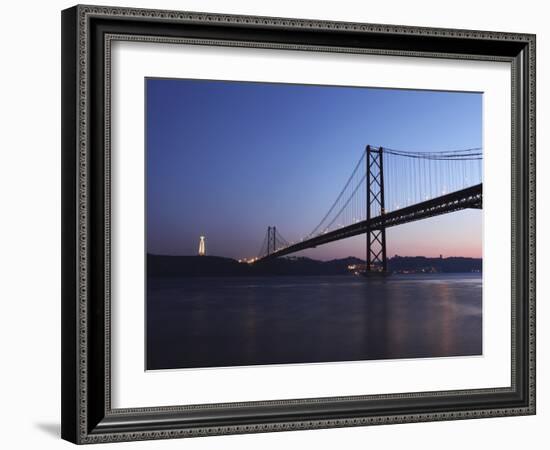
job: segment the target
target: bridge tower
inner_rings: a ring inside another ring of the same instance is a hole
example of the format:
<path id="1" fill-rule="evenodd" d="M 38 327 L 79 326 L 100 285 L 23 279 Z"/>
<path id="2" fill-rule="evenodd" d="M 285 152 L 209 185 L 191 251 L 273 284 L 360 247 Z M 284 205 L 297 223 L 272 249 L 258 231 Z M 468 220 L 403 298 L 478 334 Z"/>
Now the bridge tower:
<path id="1" fill-rule="evenodd" d="M 384 191 L 383 156 L 383 147 L 373 148 L 367 144 L 366 151 L 366 199 L 367 221 L 373 217 L 385 214 Z M 386 237 L 385 228 L 380 229 L 368 229 L 366 235 L 366 272 L 387 272 Z"/>
<path id="2" fill-rule="evenodd" d="M 276 235 L 276 228 L 277 227 L 273 226 L 274 227 L 268 226 L 267 237 L 267 255 L 271 254 L 277 250 Z"/>

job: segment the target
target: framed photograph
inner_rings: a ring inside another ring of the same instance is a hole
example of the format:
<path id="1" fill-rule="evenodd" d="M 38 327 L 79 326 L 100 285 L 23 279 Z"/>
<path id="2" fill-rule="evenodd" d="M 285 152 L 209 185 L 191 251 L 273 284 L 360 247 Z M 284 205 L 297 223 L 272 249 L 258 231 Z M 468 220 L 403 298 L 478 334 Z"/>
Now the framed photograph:
<path id="1" fill-rule="evenodd" d="M 62 12 L 62 437 L 76 444 L 535 414 L 535 35 L 91 6 L 76 6 Z"/>

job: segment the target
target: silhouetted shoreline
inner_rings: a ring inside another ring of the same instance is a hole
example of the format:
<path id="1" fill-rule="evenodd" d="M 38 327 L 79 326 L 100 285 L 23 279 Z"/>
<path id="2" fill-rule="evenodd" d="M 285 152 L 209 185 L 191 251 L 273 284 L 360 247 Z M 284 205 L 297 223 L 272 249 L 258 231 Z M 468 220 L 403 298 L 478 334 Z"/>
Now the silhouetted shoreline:
<path id="1" fill-rule="evenodd" d="M 304 257 L 284 257 L 250 264 L 229 258 L 214 256 L 179 256 L 157 255 L 147 254 L 147 277 L 189 277 L 212 276 L 279 276 L 338 275 L 353 274 L 362 270 L 365 262 L 359 258 L 351 257 L 326 261 L 321 261 Z M 411 257 L 394 256 L 388 259 L 388 271 L 395 273 L 461 273 L 482 272 L 482 259 L 465 257 L 431 258 L 421 256 Z"/>

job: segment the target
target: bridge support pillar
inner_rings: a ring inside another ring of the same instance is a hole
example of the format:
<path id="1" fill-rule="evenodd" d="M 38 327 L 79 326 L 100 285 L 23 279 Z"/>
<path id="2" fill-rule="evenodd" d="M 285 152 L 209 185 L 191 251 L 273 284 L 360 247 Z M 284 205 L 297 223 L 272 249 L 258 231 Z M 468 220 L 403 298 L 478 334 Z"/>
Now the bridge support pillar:
<path id="1" fill-rule="evenodd" d="M 384 189 L 383 158 L 383 148 L 373 148 L 367 144 L 366 151 L 366 201 L 367 221 L 374 217 L 385 214 Z M 368 229 L 366 235 L 366 272 L 387 272 L 386 237 L 385 227 L 380 229 Z"/>
<path id="2" fill-rule="evenodd" d="M 276 228 L 277 227 L 273 226 L 274 227 L 268 226 L 267 235 L 267 250 L 266 255 L 269 255 L 277 250 L 276 233 Z"/>

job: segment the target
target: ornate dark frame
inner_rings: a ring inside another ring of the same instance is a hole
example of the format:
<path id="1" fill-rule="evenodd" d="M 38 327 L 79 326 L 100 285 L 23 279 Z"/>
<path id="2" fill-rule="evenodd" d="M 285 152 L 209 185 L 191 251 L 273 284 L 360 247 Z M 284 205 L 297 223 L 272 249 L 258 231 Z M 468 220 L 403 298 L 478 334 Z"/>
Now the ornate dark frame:
<path id="1" fill-rule="evenodd" d="M 62 12 L 62 438 L 77 443 L 88 443 L 351 426 L 535 414 L 535 35 L 522 34 L 244 16 L 90 6 L 76 6 Z M 206 405 L 194 405 L 112 410 L 110 398 L 110 50 L 112 40 L 130 40 L 319 51 L 501 61 L 508 61 L 512 67 L 512 288 L 512 357 L 511 386 L 503 388 L 288 400 Z"/>

